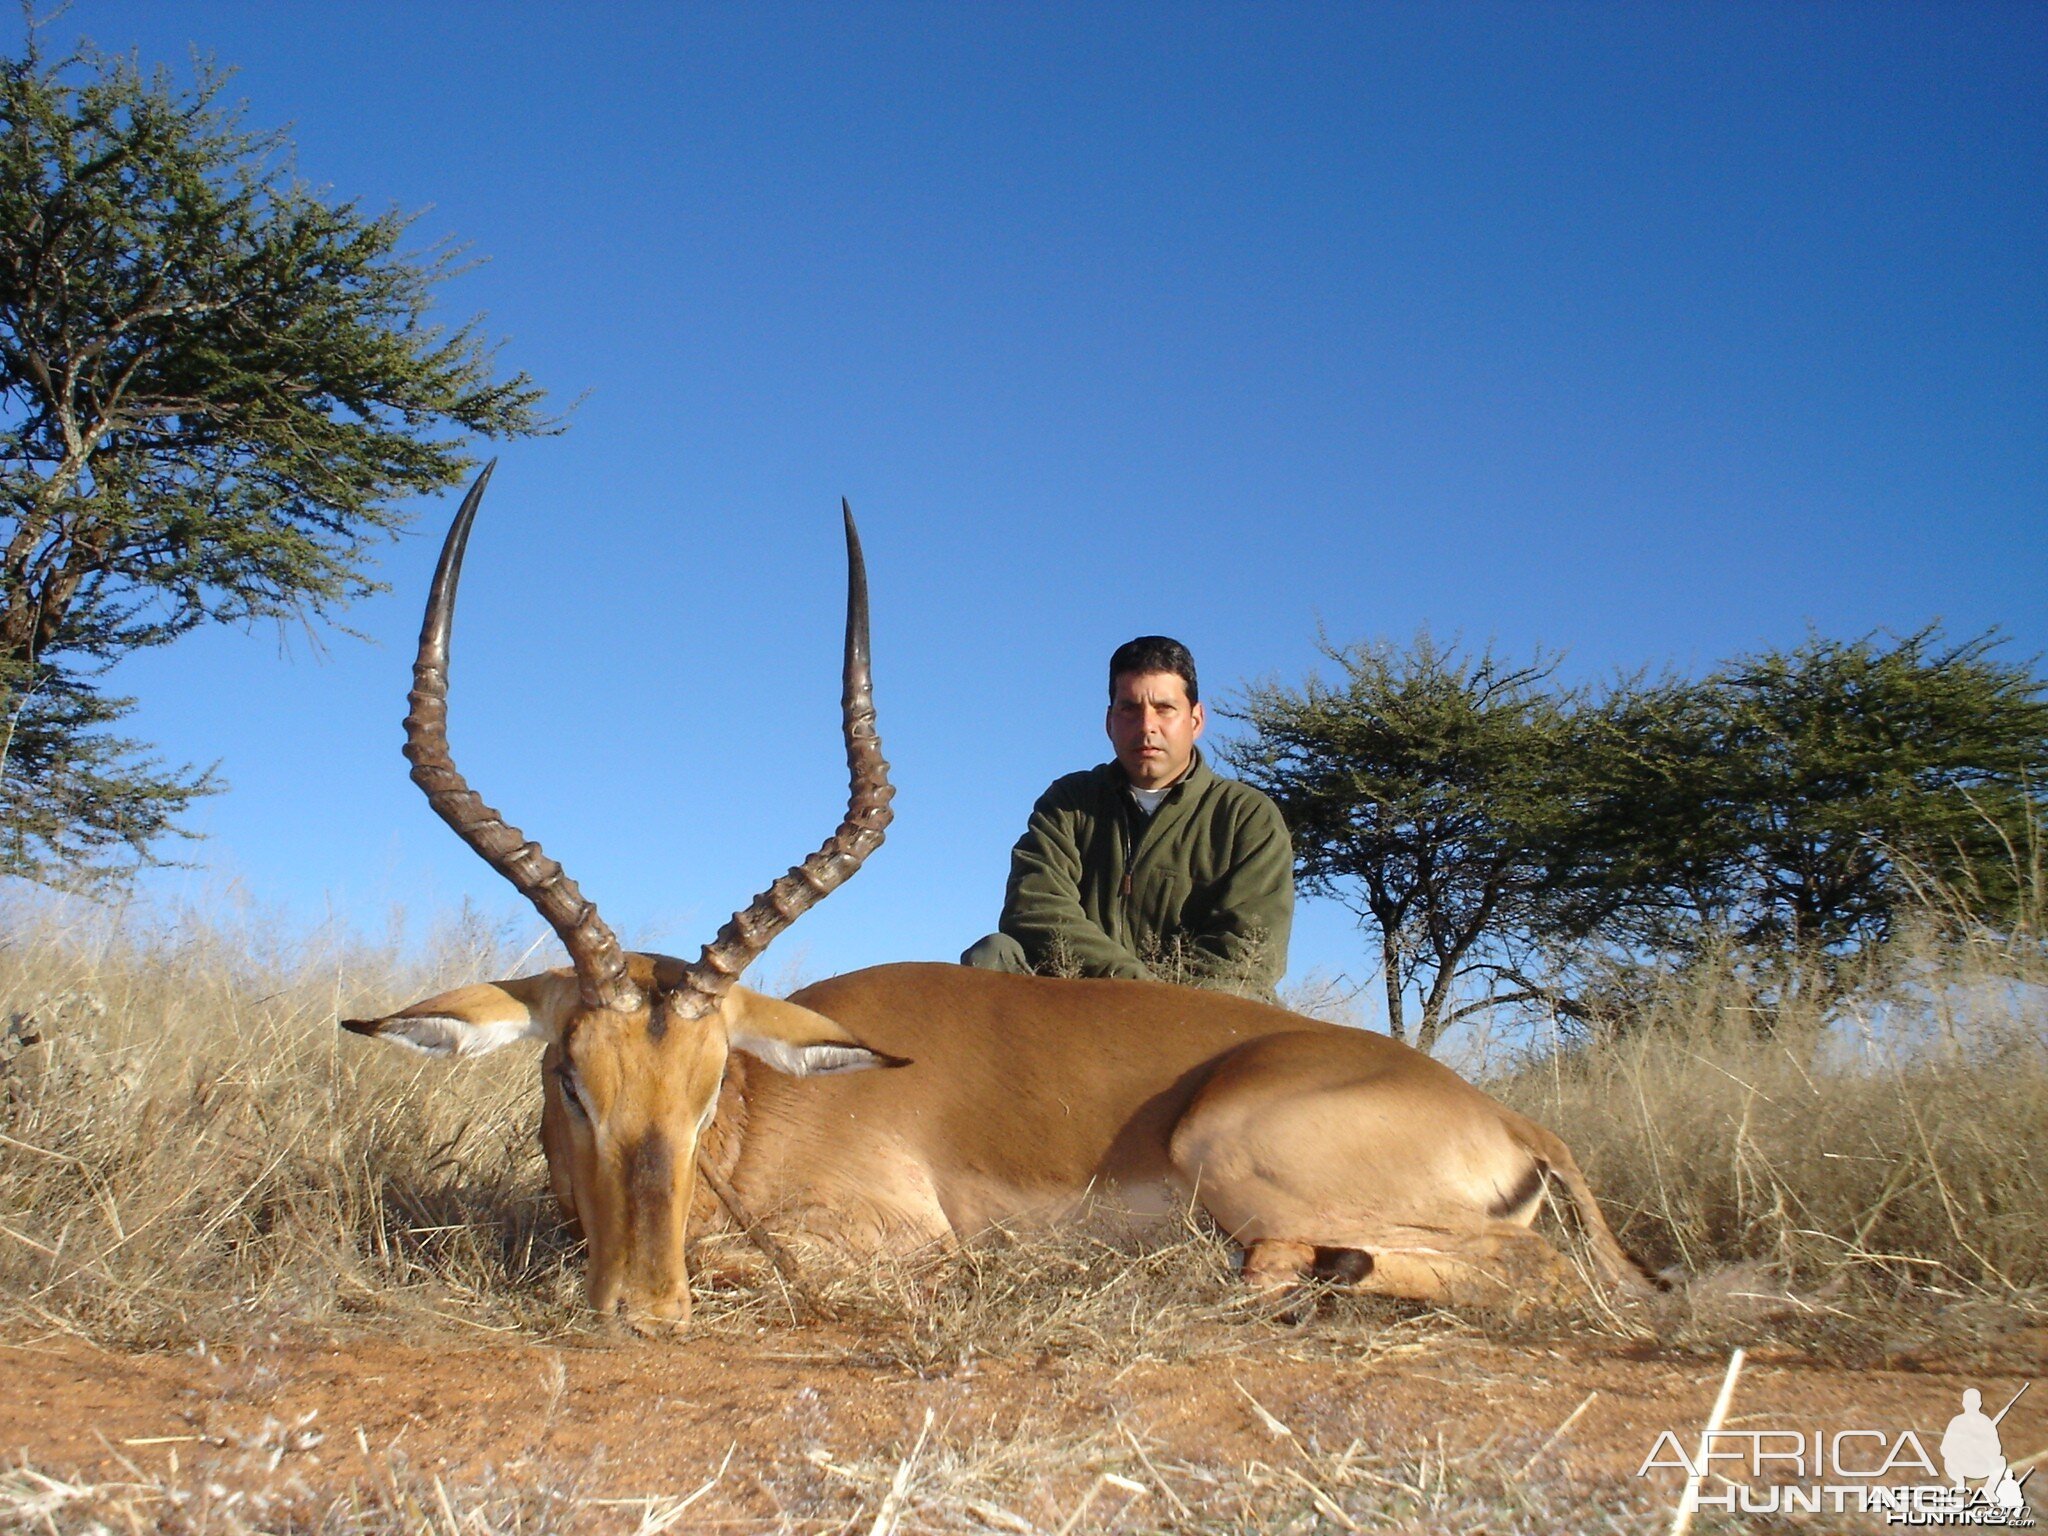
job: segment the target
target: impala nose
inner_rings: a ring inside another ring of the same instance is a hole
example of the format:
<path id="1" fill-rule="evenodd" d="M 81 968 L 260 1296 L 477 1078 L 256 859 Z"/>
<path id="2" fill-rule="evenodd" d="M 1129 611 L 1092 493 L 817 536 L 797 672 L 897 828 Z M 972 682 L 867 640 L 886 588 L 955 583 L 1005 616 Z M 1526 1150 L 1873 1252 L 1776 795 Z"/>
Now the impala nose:
<path id="1" fill-rule="evenodd" d="M 666 1331 L 686 1324 L 690 1316 L 690 1301 L 684 1255 L 687 1191 L 678 1190 L 678 1174 L 689 1169 L 689 1148 L 659 1129 L 649 1131 L 624 1157 L 628 1213 L 622 1297 L 629 1324 L 641 1331 Z"/>
<path id="2" fill-rule="evenodd" d="M 619 1310 L 629 1328 L 644 1337 L 661 1337 L 685 1330 L 690 1322 L 691 1310 L 689 1295 L 685 1292 L 678 1297 L 667 1298 L 643 1305 L 624 1305 Z"/>
<path id="3" fill-rule="evenodd" d="M 590 1309 L 612 1326 L 623 1325 L 642 1333 L 663 1333 L 688 1326 L 693 1311 L 686 1272 L 643 1276 L 619 1275 L 614 1271 L 608 1278 L 596 1280 L 587 1287 L 586 1298 Z"/>

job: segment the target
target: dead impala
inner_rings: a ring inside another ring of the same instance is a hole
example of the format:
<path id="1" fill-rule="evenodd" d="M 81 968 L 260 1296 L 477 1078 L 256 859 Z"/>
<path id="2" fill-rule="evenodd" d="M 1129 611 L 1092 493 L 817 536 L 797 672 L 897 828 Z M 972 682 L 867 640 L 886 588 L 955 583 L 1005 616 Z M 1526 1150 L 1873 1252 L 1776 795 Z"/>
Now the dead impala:
<path id="1" fill-rule="evenodd" d="M 417 653 L 405 752 L 435 811 L 538 908 L 568 949 L 572 968 L 460 988 L 345 1028 L 436 1055 L 473 1057 L 525 1038 L 544 1042 L 542 1134 L 555 1196 L 587 1238 L 589 1304 L 642 1321 L 688 1319 L 687 1226 L 716 1208 L 699 1190 L 698 1168 L 774 1229 L 821 1241 L 853 1256 L 949 1247 L 994 1227 L 1070 1214 L 1107 1195 L 1126 1208 L 1169 1214 L 1196 1202 L 1245 1250 L 1245 1281 L 1277 1291 L 1315 1274 L 1397 1297 L 1498 1303 L 1547 1292 L 1569 1279 L 1563 1257 L 1529 1226 L 1552 1179 L 1568 1194 L 1603 1280 L 1620 1291 L 1648 1288 L 1615 1239 L 1565 1144 L 1429 1058 L 1390 1039 L 1230 996 L 1147 981 L 1026 978 L 944 964 L 892 964 L 833 978 L 780 1001 L 735 984 L 781 929 L 850 876 L 883 837 L 892 793 L 873 718 L 864 563 L 850 512 L 845 521 L 850 576 L 841 705 L 852 789 L 847 814 L 830 839 L 731 919 L 695 962 L 627 952 L 558 865 L 484 804 L 455 768 L 445 739 L 450 629 L 463 552 L 490 468 L 463 501 L 440 555 Z"/>

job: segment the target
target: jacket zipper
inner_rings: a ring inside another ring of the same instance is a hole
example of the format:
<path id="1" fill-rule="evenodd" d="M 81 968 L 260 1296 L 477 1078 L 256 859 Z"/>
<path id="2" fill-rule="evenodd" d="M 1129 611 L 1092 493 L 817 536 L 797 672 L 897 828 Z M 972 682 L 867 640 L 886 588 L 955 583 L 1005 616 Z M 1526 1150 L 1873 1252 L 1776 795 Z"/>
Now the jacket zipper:
<path id="1" fill-rule="evenodd" d="M 1134 895 L 1134 866 L 1139 844 L 1139 835 L 1133 819 L 1138 813 L 1127 797 L 1123 808 L 1122 827 L 1125 861 L 1125 867 L 1120 884 L 1120 896 L 1127 901 Z"/>

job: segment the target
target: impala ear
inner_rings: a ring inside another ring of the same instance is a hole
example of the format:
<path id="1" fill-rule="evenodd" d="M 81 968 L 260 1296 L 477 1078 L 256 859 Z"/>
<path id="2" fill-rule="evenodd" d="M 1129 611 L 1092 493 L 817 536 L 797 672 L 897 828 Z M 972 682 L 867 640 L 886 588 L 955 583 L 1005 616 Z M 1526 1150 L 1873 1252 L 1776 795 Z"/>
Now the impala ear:
<path id="1" fill-rule="evenodd" d="M 340 1020 L 343 1029 L 433 1056 L 466 1058 L 484 1055 L 520 1040 L 557 1038 L 575 999 L 574 983 L 552 973 L 510 981 L 472 985 L 437 995 L 383 1018 Z"/>
<path id="2" fill-rule="evenodd" d="M 830 1018 L 802 1006 L 735 986 L 726 998 L 725 1010 L 729 1046 L 792 1076 L 826 1075 L 910 1065 L 909 1061 L 871 1049 Z"/>

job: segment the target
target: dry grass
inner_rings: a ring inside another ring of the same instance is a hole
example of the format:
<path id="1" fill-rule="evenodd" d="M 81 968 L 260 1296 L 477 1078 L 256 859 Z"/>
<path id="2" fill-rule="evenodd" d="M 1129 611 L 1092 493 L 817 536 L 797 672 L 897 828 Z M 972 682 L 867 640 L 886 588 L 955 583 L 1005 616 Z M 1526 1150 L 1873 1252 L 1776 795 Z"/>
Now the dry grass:
<path id="1" fill-rule="evenodd" d="M 2048 959 L 2033 942 L 1937 941 L 1921 934 L 1891 957 L 1890 983 L 1825 1016 L 1812 1009 L 1774 1008 L 1767 1033 L 1763 1006 L 1738 966 L 1668 977 L 1621 1029 L 1597 1040 L 1544 1051 L 1488 1084 L 1498 1096 L 1555 1129 L 1573 1146 L 1625 1244 L 1653 1266 L 1687 1278 L 1681 1333 L 1715 1345 L 1759 1323 L 1846 1363 L 1920 1345 L 1954 1346 L 2048 1309 Z"/>
<path id="2" fill-rule="evenodd" d="M 1271 1455 L 1229 1465 L 1176 1459 L 1120 1421 L 1088 1432 L 1051 1422 L 1025 1422 L 1000 1435 L 958 1432 L 929 1413 L 911 1442 L 843 1460 L 815 1445 L 773 1467 L 738 1466 L 730 1456 L 697 1486 L 671 1495 L 599 1498 L 573 1468 L 541 1465 L 467 1482 L 415 1468 L 402 1455 L 324 1446 L 319 1434 L 272 1424 L 245 1443 L 214 1448 L 165 1473 L 130 1465 L 124 1476 L 89 1481 L 56 1476 L 24 1463 L 0 1474 L 0 1529 L 62 1536 L 148 1530 L 180 1536 L 303 1533 L 307 1536 L 449 1536 L 598 1531 L 647 1536 L 712 1528 L 742 1529 L 777 1536 L 805 1533 L 1013 1532 L 1028 1536 L 1135 1530 L 1198 1536 L 1304 1536 L 1310 1532 L 1369 1530 L 1389 1536 L 1508 1536 L 1556 1532 L 1661 1533 L 1668 1517 L 1645 1499 L 1617 1500 L 1611 1487 L 1583 1485 L 1553 1467 L 1532 1478 L 1524 1456 L 1497 1447 L 1459 1456 L 1436 1448 L 1392 1454 L 1357 1438 L 1327 1448 L 1273 1417 Z M 337 1491 L 322 1461 L 347 1460 L 359 1467 Z"/>
<path id="3" fill-rule="evenodd" d="M 883 1456 L 844 1464 L 826 1459 L 808 1500 L 799 1485 L 787 1494 L 788 1523 L 770 1529 L 1073 1531 L 1128 1530 L 1242 1536 L 1366 1530 L 1398 1536 L 1513 1536 L 1518 1533 L 1663 1531 L 1667 1518 L 1645 1501 L 1618 1500 L 1610 1485 L 1592 1490 L 1552 1467 L 1532 1477 L 1526 1455 L 1491 1446 L 1461 1456 L 1435 1449 L 1390 1451 L 1357 1437 L 1326 1446 L 1261 1409 L 1272 1444 L 1268 1455 L 1229 1465 L 1175 1458 L 1119 1420 L 1086 1434 L 1049 1424 L 1023 1425 L 1003 1436 L 953 1437 L 929 1417 L 913 1443 Z M 837 1479 L 864 1494 L 862 1518 L 847 1521 L 827 1479 Z"/>
<path id="4" fill-rule="evenodd" d="M 338 1493 L 325 1486 L 313 1447 L 321 1437 L 278 1427 L 246 1445 L 212 1451 L 187 1466 L 163 1473 L 132 1466 L 122 1478 L 89 1480 L 61 1477 L 24 1463 L 0 1474 L 0 1529 L 99 1536 L 117 1531 L 166 1533 L 170 1536 L 251 1536 L 257 1533 L 304 1533 L 308 1536 L 412 1536 L 421 1532 L 455 1536 L 466 1530 L 513 1536 L 577 1529 L 617 1529 L 618 1506 L 583 1493 L 572 1473 L 554 1477 L 487 1478 L 476 1484 L 449 1484 L 437 1475 L 414 1471 L 402 1457 L 388 1455 Z M 657 1523 L 656 1512 L 679 1501 L 643 1500 L 647 1533 L 674 1528 Z"/>
<path id="5" fill-rule="evenodd" d="M 0 960 L 0 1313 L 108 1342 L 153 1343 L 289 1323 L 325 1323 L 359 1313 L 487 1311 L 491 1318 L 547 1327 L 575 1294 L 574 1258 L 548 1206 L 535 1138 L 531 1062 L 483 1062 L 456 1081 L 443 1069 L 360 1048 L 333 1019 L 514 963 L 504 944 L 469 920 L 449 925 L 424 959 L 407 964 L 390 948 L 277 943 L 268 933 L 187 919 L 166 930 L 144 931 L 82 908 L 15 906 Z"/>
<path id="6" fill-rule="evenodd" d="M 532 1065 L 518 1052 L 452 1069 L 368 1049 L 332 1022 L 484 974 L 510 974 L 524 958 L 501 936 L 464 917 L 410 962 L 389 946 L 285 942 L 255 926 L 191 920 L 156 930 L 44 901 L 6 910 L 0 984 L 0 1315 L 109 1342 L 138 1345 L 364 1318 L 465 1321 L 542 1336 L 579 1327 L 577 1256 L 552 1213 L 536 1141 Z M 2047 968 L 2036 948 L 1924 944 L 1886 997 L 1843 1019 L 1783 1017 L 1765 1038 L 1735 968 L 1673 979 L 1626 1032 L 1537 1055 L 1489 1085 L 1572 1143 L 1627 1245 L 1650 1262 L 1697 1277 L 1659 1328 L 1710 1343 L 1766 1320 L 1809 1348 L 1902 1347 L 2038 1312 L 2048 1288 Z M 1230 1285 L 1230 1246 L 1191 1219 L 1178 1242 L 1098 1230 L 988 1245 L 938 1275 L 892 1269 L 834 1283 L 840 1307 L 872 1324 L 908 1364 L 982 1355 L 1084 1355 L 1107 1363 L 1204 1357 L 1268 1322 Z M 1325 1309 L 1324 1337 L 1359 1348 L 1401 1310 L 1349 1300 Z M 706 1296 L 701 1324 L 757 1324 L 787 1313 L 773 1293 Z M 1873 1334 L 1863 1303 L 1881 1304 L 1897 1338 Z"/>
<path id="7" fill-rule="evenodd" d="M 1524 1059 L 1489 1085 L 1570 1140 L 1631 1249 L 1695 1276 L 1657 1313 L 1521 1320 L 1443 1315 L 1367 1298 L 1329 1296 L 1306 1328 L 1277 1318 L 1234 1287 L 1231 1246 L 1195 1219 L 1169 1240 L 1101 1227 L 991 1241 L 949 1266 L 882 1268 L 829 1282 L 850 1346 L 897 1376 L 965 1380 L 977 1359 L 1021 1362 L 1100 1381 L 1137 1364 L 1307 1360 L 1357 1365 L 1429 1355 L 1464 1335 L 1529 1343 L 1568 1328 L 1705 1348 L 1776 1341 L 1839 1362 L 1922 1348 L 1951 1360 L 1993 1354 L 2000 1331 L 2040 1317 L 2048 1290 L 2045 969 L 2034 950 L 1925 943 L 1879 1001 L 1837 1020 L 1789 1017 L 1764 1038 L 1735 971 L 1672 979 L 1628 1031 Z M 0 914 L 0 1333 L 69 1334 L 127 1348 L 311 1331 L 497 1331 L 527 1341 L 581 1331 L 579 1256 L 555 1220 L 536 1143 L 533 1065 L 518 1052 L 453 1069 L 365 1047 L 332 1024 L 457 982 L 522 969 L 516 947 L 473 921 L 453 922 L 422 957 L 385 945 L 284 941 L 254 925 L 191 920 L 155 930 L 39 900 Z M 1589 1493 L 1561 1466 L 1527 1476 L 1528 1439 L 1449 1454 L 1358 1440 L 1350 1413 L 1271 1428 L 1271 1455 L 1249 1461 L 1179 1460 L 1130 1422 L 1042 1402 L 1014 1424 L 939 1417 L 905 1443 L 864 1446 L 805 1441 L 802 1394 L 791 1405 L 794 1453 L 665 1500 L 602 1501 L 560 1467 L 458 1484 L 383 1453 L 316 1476 L 304 1429 L 272 1425 L 248 1444 L 217 1444 L 176 1470 L 81 1482 L 22 1465 L 0 1475 L 0 1530 L 290 1532 L 685 1530 L 712 1520 L 763 1531 L 1513 1531 L 1661 1529 L 1664 1518 L 1611 1486 Z M 788 1320 L 784 1298 L 766 1286 L 700 1296 L 697 1328 L 741 1340 Z"/>

